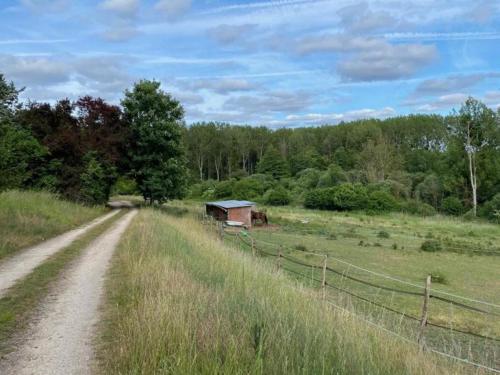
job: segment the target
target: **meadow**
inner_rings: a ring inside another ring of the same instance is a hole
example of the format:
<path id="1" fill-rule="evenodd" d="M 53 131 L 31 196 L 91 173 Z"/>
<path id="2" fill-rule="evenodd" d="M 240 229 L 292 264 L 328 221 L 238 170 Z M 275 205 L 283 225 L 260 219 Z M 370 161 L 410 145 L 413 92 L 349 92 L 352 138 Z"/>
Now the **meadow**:
<path id="1" fill-rule="evenodd" d="M 481 221 L 472 222 L 444 216 L 422 217 L 394 213 L 374 216 L 359 212 L 351 213 L 311 210 L 289 207 L 259 207 L 266 209 L 272 224 L 268 227 L 257 227 L 237 238 L 229 233 L 225 236 L 226 241 L 250 254 L 250 237 L 255 241 L 254 245 L 263 256 L 282 254 L 281 265 L 291 277 L 316 290 L 321 289 L 322 267 L 326 254 L 329 271 L 326 275 L 326 288 L 327 298 L 387 328 L 400 333 L 413 340 L 417 340 L 423 300 L 421 296 L 427 274 L 432 276 L 429 316 L 430 326 L 426 327 L 426 339 L 429 346 L 457 356 L 498 367 L 500 355 L 500 273 L 500 258 L 498 254 L 500 243 L 500 226 Z M 202 206 L 199 202 L 179 201 L 169 205 L 166 211 L 175 214 L 202 212 Z M 440 244 L 436 251 L 421 250 L 429 242 Z M 276 257 L 268 256 L 268 262 L 276 263 Z"/>
<path id="2" fill-rule="evenodd" d="M 180 215 L 188 209 L 180 207 L 173 216 L 160 210 L 143 209 L 123 239 L 115 256 L 107 284 L 107 302 L 104 307 L 99 367 L 102 373 L 165 373 L 188 374 L 195 373 L 256 374 L 451 374 L 468 373 L 470 369 L 425 352 L 419 352 L 418 347 L 394 337 L 320 300 L 318 292 L 290 278 L 286 273 L 276 272 L 274 264 L 241 251 L 230 243 L 223 243 L 192 215 Z"/>
<path id="3" fill-rule="evenodd" d="M 106 210 L 103 206 L 89 207 L 61 199 L 57 195 L 45 192 L 9 190 L 0 193 L 0 259 L 18 250 L 50 238 L 88 222 L 100 215 L 104 214 Z"/>

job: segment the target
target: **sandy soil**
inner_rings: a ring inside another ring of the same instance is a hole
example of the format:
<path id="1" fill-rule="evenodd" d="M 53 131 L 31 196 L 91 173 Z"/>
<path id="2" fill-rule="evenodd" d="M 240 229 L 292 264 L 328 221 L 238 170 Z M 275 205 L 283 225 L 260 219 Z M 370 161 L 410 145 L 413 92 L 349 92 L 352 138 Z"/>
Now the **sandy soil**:
<path id="1" fill-rule="evenodd" d="M 14 339 L 19 343 L 16 350 L 10 353 L 0 361 L 0 374 L 24 375 L 31 374 L 90 374 L 92 369 L 94 356 L 92 343 L 94 336 L 95 325 L 98 321 L 98 309 L 103 293 L 104 277 L 113 253 L 122 235 L 138 211 L 133 210 L 115 223 L 113 227 L 93 241 L 84 251 L 80 259 L 65 271 L 64 275 L 40 308 L 32 322 L 22 337 Z"/>
<path id="2" fill-rule="evenodd" d="M 107 219 L 117 214 L 120 210 L 115 210 L 98 218 L 87 224 L 34 246 L 21 251 L 12 256 L 0 263 L 0 298 L 6 293 L 7 289 L 13 286 L 16 281 L 24 277 L 30 273 L 39 265 L 45 261 L 49 257 L 64 248 L 68 246 L 80 236 L 103 222 Z"/>

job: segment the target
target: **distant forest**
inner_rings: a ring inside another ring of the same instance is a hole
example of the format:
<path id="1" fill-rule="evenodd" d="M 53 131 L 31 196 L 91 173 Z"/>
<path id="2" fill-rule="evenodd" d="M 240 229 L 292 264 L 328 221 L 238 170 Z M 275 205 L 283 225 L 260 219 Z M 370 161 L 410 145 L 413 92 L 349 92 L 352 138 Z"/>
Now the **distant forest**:
<path id="1" fill-rule="evenodd" d="M 372 119 L 317 127 L 287 128 L 276 129 L 219 123 L 197 123 L 186 126 L 181 103 L 159 89 L 159 82 L 142 81 L 126 92 L 120 106 L 112 105 L 99 98 L 85 97 L 73 102 L 65 99 L 53 105 L 46 103 L 18 103 L 18 90 L 0 74 L 0 189 L 25 188 L 55 191 L 70 199 L 91 203 L 105 202 L 110 194 L 141 194 L 150 201 L 162 201 L 186 196 L 199 199 L 248 199 L 269 204 L 295 204 L 313 208 L 337 210 L 401 211 L 424 215 L 440 212 L 456 215 L 482 216 L 495 221 L 500 221 L 500 111 L 495 112 L 473 98 L 466 101 L 459 110 L 446 116 L 432 115 L 411 115 L 382 120 Z"/>

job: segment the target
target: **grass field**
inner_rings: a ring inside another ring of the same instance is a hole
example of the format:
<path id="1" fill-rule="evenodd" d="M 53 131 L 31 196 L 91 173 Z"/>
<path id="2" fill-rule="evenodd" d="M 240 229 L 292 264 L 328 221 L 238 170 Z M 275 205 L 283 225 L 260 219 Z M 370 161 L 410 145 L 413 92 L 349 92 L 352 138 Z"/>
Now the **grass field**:
<path id="1" fill-rule="evenodd" d="M 101 373 L 172 373 L 181 374 L 206 373 L 245 374 L 249 373 L 272 374 L 425 374 L 468 373 L 466 369 L 426 353 L 419 353 L 416 346 L 402 342 L 319 301 L 317 292 L 295 282 L 283 273 L 275 273 L 273 265 L 263 259 L 253 258 L 228 244 L 224 245 L 208 232 L 190 214 L 183 217 L 167 215 L 159 210 L 143 209 L 123 240 L 116 254 L 108 282 L 108 299 L 105 307 L 100 364 Z"/>
<path id="2" fill-rule="evenodd" d="M 27 191 L 5 191 L 0 194 L 0 259 L 19 249 L 29 246 L 64 232 L 89 221 L 106 212 L 104 207 L 88 207 L 62 200 L 51 193 Z"/>
<path id="3" fill-rule="evenodd" d="M 433 278 L 431 293 L 493 313 L 486 314 L 461 308 L 457 305 L 431 298 L 428 321 L 446 328 L 428 327 L 426 333 L 429 345 L 455 355 L 495 366 L 500 366 L 500 341 L 488 340 L 450 330 L 458 330 L 496 338 L 500 337 L 500 308 L 467 300 L 472 299 L 500 305 L 500 256 L 495 255 L 500 245 L 500 226 L 482 222 L 468 222 L 448 217 L 439 216 L 427 218 L 398 214 L 371 216 L 361 213 L 344 213 L 310 210 L 294 207 L 266 207 L 271 223 L 270 227 L 255 228 L 248 234 L 255 239 L 256 246 L 268 253 L 277 254 L 280 249 L 285 256 L 299 260 L 303 263 L 321 266 L 326 253 L 328 267 L 340 273 L 327 272 L 328 295 L 332 300 L 394 330 L 404 331 L 406 337 L 417 338 L 419 321 L 403 318 L 399 315 L 374 304 L 381 305 L 417 318 L 421 315 L 422 297 L 397 293 L 351 280 L 348 276 L 379 286 L 411 292 L 422 293 L 426 276 L 430 274 Z M 321 269 L 309 268 L 290 262 L 283 258 L 282 265 L 292 272 L 299 272 L 302 276 L 291 273 L 291 277 L 295 277 L 313 288 L 319 288 L 322 275 Z M 174 214 L 201 212 L 202 206 L 196 202 L 185 201 L 171 203 L 166 211 Z M 428 240 L 440 242 L 441 250 L 436 252 L 421 251 L 421 244 Z M 416 286 L 401 283 L 360 269 L 355 266 L 405 281 Z M 227 236 L 227 240 L 236 244 L 233 238 Z M 445 293 L 468 298 L 464 300 Z M 368 303 L 362 299 L 367 299 L 375 303 Z M 248 245 L 241 248 L 249 251 Z"/>

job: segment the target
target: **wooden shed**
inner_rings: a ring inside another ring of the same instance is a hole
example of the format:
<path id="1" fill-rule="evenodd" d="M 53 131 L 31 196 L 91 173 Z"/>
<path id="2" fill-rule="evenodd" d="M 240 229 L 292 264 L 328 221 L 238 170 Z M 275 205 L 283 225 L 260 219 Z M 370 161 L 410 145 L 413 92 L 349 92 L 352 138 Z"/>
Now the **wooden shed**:
<path id="1" fill-rule="evenodd" d="M 232 200 L 225 201 L 211 202 L 206 203 L 206 214 L 211 216 L 220 221 L 231 221 L 244 223 L 243 224 L 248 227 L 251 227 L 252 223 L 252 210 L 255 206 L 255 202 Z"/>

